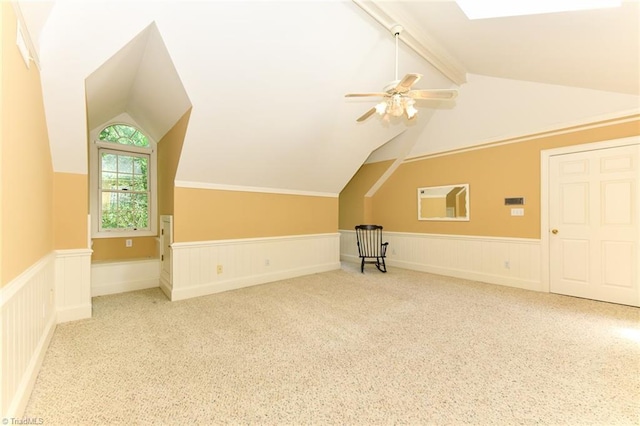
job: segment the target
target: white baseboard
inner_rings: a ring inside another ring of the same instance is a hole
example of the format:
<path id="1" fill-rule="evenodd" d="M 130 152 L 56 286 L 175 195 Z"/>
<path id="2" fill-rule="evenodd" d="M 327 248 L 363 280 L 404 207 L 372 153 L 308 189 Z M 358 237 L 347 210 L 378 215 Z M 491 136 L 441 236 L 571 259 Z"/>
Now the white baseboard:
<path id="1" fill-rule="evenodd" d="M 114 294 L 145 289 L 159 287 L 160 285 L 160 259 L 143 259 L 139 260 L 110 262 L 99 262 L 91 264 L 91 293 L 92 297 Z"/>
<path id="2" fill-rule="evenodd" d="M 429 273 L 476 281 L 493 284 L 501 285 L 518 288 L 535 291 L 539 291 L 540 281 L 527 280 L 513 277 L 508 277 L 472 271 L 449 268 L 439 267 L 415 263 L 392 260 L 387 260 L 386 264 L 389 266 Z"/>
<path id="3" fill-rule="evenodd" d="M 160 280 L 160 288 L 162 291 L 166 296 L 168 298 L 171 300 L 172 288 L 172 284 L 161 277 Z"/>
<path id="4" fill-rule="evenodd" d="M 81 305 L 68 307 L 58 308 L 56 313 L 57 315 L 57 322 L 60 323 L 79 320 L 84 319 L 91 318 L 92 314 L 92 307 L 91 303 Z"/>
<path id="5" fill-rule="evenodd" d="M 340 262 L 326 264 L 275 272 L 252 276 L 226 280 L 221 280 L 196 286 L 175 289 L 170 293 L 172 301 L 182 300 L 190 298 L 203 296 L 242 288 L 306 275 L 340 269 Z"/>

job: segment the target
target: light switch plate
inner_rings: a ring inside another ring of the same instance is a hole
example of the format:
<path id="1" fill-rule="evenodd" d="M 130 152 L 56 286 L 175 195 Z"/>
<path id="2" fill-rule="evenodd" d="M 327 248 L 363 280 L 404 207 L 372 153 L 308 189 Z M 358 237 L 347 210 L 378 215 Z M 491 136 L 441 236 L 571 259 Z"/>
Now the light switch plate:
<path id="1" fill-rule="evenodd" d="M 524 208 L 512 208 L 511 211 L 511 216 L 524 216 Z"/>

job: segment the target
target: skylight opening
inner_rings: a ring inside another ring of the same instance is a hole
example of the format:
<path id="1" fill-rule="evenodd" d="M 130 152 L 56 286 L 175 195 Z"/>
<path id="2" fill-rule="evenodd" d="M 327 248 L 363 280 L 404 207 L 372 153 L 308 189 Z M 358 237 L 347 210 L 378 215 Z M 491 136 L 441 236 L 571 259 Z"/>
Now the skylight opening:
<path id="1" fill-rule="evenodd" d="M 494 0 L 456 0 L 458 5 L 470 20 L 529 15 L 585 10 L 599 9 L 619 7 L 621 4 L 621 0 L 520 0 L 516 1 Z"/>

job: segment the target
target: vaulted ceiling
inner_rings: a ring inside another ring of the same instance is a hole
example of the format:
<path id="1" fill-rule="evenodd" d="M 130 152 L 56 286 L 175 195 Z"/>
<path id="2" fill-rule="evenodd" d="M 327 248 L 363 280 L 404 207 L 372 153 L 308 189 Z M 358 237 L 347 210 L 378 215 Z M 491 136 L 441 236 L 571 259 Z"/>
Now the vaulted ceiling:
<path id="1" fill-rule="evenodd" d="M 640 10 L 638 2 L 624 2 L 621 8 L 469 21 L 454 2 L 272 1 L 172 1 L 19 2 L 19 9 L 31 37 L 33 54 L 40 67 L 52 155 L 55 171 L 87 173 L 87 138 L 91 131 L 124 114 L 149 133 L 157 142 L 190 107 L 191 113 L 176 180 L 213 187 L 262 188 L 269 190 L 337 194 L 365 160 L 422 155 L 544 130 L 553 127 L 640 109 L 639 67 L 640 47 Z M 394 76 L 394 41 L 389 29 L 395 22 L 405 26 L 399 52 L 400 74 L 413 71 L 424 75 L 418 88 L 457 88 L 460 96 L 453 102 L 421 102 L 417 120 L 396 119 L 386 122 L 374 115 L 362 124 L 354 121 L 376 101 L 344 98 L 345 92 L 380 91 Z"/>

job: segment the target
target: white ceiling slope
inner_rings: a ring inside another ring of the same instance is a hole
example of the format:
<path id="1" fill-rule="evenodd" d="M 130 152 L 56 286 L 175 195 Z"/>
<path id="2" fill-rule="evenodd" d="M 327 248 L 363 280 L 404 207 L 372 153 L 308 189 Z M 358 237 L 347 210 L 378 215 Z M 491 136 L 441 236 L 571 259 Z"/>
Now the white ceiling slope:
<path id="1" fill-rule="evenodd" d="M 448 1 L 177 1 L 59 1 L 44 13 L 24 12 L 25 19 L 49 15 L 44 27 L 36 22 L 26 27 L 39 37 L 42 86 L 55 171 L 87 173 L 87 122 L 96 126 L 117 116 L 128 114 L 158 140 L 189 104 L 193 106 L 176 178 L 181 184 L 269 188 L 277 190 L 337 194 L 373 150 L 385 145 L 373 158 L 401 156 L 411 147 L 412 156 L 477 144 L 492 138 L 538 131 L 543 128 L 640 106 L 638 81 L 640 49 L 638 1 L 626 2 L 618 9 L 469 21 L 454 2 Z M 416 51 L 401 43 L 399 73 L 414 72 L 425 74 L 417 88 L 450 88 L 467 78 L 455 103 L 419 104 L 418 125 L 399 120 L 384 124 L 377 115 L 360 124 L 354 120 L 375 104 L 375 100 L 343 98 L 346 92 L 378 91 L 394 77 L 394 41 L 387 28 L 391 19 L 415 31 L 407 35 Z M 372 18 L 366 8 L 372 2 L 380 13 Z"/>
<path id="2" fill-rule="evenodd" d="M 597 120 L 615 118 L 621 115 L 640 112 L 640 98 L 634 95 L 523 81 L 468 74 L 468 82 L 460 89 L 455 108 L 436 110 L 430 123 L 419 136 L 408 156 L 412 157 L 479 145 L 587 123 Z"/>
<path id="3" fill-rule="evenodd" d="M 226 18 L 215 24 L 214 36 L 202 41 L 202 33 L 182 34 L 180 39 L 165 38 L 185 85 L 194 105 L 176 179 L 182 181 L 276 188 L 338 194 L 371 151 L 407 128 L 403 121 L 382 126 L 377 116 L 361 124 L 354 121 L 375 104 L 373 100 L 348 100 L 343 97 L 347 92 L 380 90 L 388 82 L 394 79 L 394 42 L 390 33 L 374 23 L 351 2 L 308 2 L 256 3 L 237 2 L 232 4 L 207 3 L 202 13 Z M 451 87 L 451 83 L 413 53 L 403 48 L 400 55 L 401 73 L 413 70 L 425 74 L 421 87 Z M 189 16 L 183 15 L 167 24 L 178 28 L 188 24 Z M 173 42 L 182 42 L 187 36 L 192 49 L 171 48 Z M 192 57 L 200 55 L 200 61 L 194 65 Z"/>
<path id="4" fill-rule="evenodd" d="M 469 20 L 455 1 L 379 1 L 371 2 L 407 26 L 420 28 L 426 38 L 421 43 L 435 43 L 453 57 L 470 73 L 505 78 L 640 95 L 640 2 L 636 0 L 624 0 L 621 7 L 475 20 Z"/>
<path id="5" fill-rule="evenodd" d="M 394 43 L 391 34 L 350 2 L 139 2 L 117 2 L 118 8 L 109 2 L 57 2 L 42 33 L 41 48 L 43 89 L 55 171 L 86 172 L 86 125 L 83 81 L 88 77 L 89 119 L 91 125 L 101 123 L 120 112 L 127 112 L 158 139 L 167 126 L 154 124 L 158 117 L 146 120 L 155 108 L 170 109 L 170 102 L 153 102 L 142 115 L 144 100 L 153 96 L 151 89 L 163 91 L 166 87 L 143 87 L 153 75 L 153 62 L 147 52 L 153 39 L 164 45 L 193 107 L 176 178 L 180 182 L 208 185 L 256 187 L 336 195 L 373 150 L 407 128 L 402 120 L 385 124 L 376 117 L 360 124 L 354 120 L 375 104 L 370 100 L 346 100 L 343 94 L 354 91 L 378 91 L 394 77 Z M 403 46 L 400 53 L 401 73 L 410 71 L 425 74 L 420 87 L 452 87 L 451 83 L 417 55 Z M 96 22 L 117 23 L 117 31 L 107 30 Z M 162 73 L 166 64 L 157 63 L 155 73 Z M 140 68 L 147 68 L 148 72 L 140 75 Z"/>
<path id="6" fill-rule="evenodd" d="M 135 37 L 102 65 L 86 79 L 86 89 L 88 124 L 89 130 L 100 131 L 103 126 L 122 113 L 126 113 L 155 141 L 159 141 L 187 111 L 191 104 L 155 24 L 151 24 Z"/>

